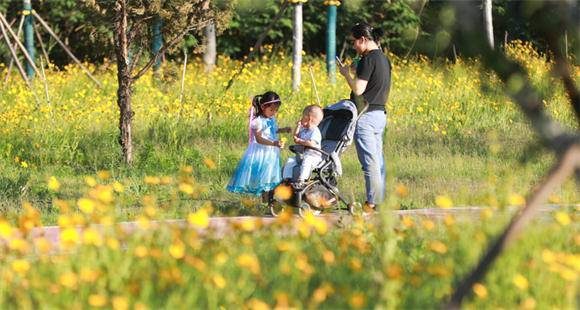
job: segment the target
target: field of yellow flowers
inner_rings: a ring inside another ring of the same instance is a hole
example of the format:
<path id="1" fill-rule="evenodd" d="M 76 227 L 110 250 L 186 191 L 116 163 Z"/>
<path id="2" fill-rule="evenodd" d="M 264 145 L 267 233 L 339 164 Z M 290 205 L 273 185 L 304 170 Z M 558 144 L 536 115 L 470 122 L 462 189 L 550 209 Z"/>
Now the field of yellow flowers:
<path id="1" fill-rule="evenodd" d="M 247 143 L 247 113 L 251 96 L 271 89 L 279 93 L 284 101 L 277 119 L 281 126 L 293 126 L 303 106 L 317 101 L 305 68 L 300 92 L 290 92 L 290 59 L 279 53 L 265 53 L 258 62 L 249 64 L 228 93 L 223 88 L 241 62 L 221 57 L 215 71 L 206 74 L 200 61 L 188 65 L 183 96 L 180 101 L 181 65 L 168 63 L 161 78 L 147 74 L 133 89 L 135 162 L 131 168 L 122 164 L 117 138 L 116 76 L 113 64 L 90 66 L 104 86 L 100 90 L 77 67 L 47 68 L 48 100 L 41 79 L 36 78 L 31 92 L 13 72 L 9 86 L 0 90 L 0 235 L 0 304 L 12 307 L 147 309 L 166 308 L 312 308 L 437 307 L 450 296 L 452 288 L 475 263 L 489 241 L 507 222 L 510 214 L 524 203 L 524 197 L 554 160 L 540 148 L 525 120 L 503 91 L 497 77 L 481 71 L 477 60 L 462 60 L 455 63 L 433 62 L 425 58 L 406 60 L 393 56 L 393 85 L 388 106 L 388 126 L 385 149 L 388 168 L 388 201 L 383 209 L 406 209 L 473 205 L 484 206 L 476 221 L 449 216 L 442 219 L 405 216 L 397 219 L 384 212 L 370 220 L 355 217 L 337 227 L 309 215 L 302 221 L 285 214 L 269 226 L 251 217 L 230 226 L 226 233 L 212 233 L 208 218 L 213 215 L 264 215 L 259 199 L 228 194 L 224 188 Z M 580 267 L 577 184 L 570 180 L 549 198 L 551 204 L 560 205 L 541 219 L 499 260 L 485 280 L 473 287 L 469 307 L 576 308 Z M 551 74 L 548 60 L 525 42 L 513 42 L 507 52 L 525 65 L 553 117 L 574 129 L 575 123 L 563 89 Z M 347 85 L 340 80 L 334 85 L 326 80 L 322 58 L 306 57 L 307 64 L 312 64 L 321 101 L 326 105 L 348 96 Z M 343 155 L 344 176 L 339 185 L 347 197 L 363 198 L 362 177 L 354 149 Z M 40 225 L 58 225 L 61 233 L 57 244 L 34 232 Z M 116 224 L 127 219 L 137 221 L 137 228 L 128 234 Z M 172 218 L 187 219 L 179 224 L 161 224 L 157 221 Z M 580 77 L 579 68 L 574 68 L 577 81 Z"/>

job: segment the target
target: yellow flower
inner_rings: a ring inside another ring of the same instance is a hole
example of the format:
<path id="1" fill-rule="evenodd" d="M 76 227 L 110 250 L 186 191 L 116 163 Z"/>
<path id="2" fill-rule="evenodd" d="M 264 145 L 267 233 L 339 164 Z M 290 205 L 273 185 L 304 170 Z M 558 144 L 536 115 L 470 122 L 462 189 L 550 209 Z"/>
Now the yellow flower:
<path id="1" fill-rule="evenodd" d="M 209 216 L 208 211 L 204 208 L 203 208 L 193 213 L 188 216 L 188 222 L 195 227 L 202 228 L 207 228 L 209 224 Z"/>
<path id="2" fill-rule="evenodd" d="M 60 182 L 53 176 L 52 175 L 49 179 L 48 184 L 49 185 L 47 185 L 50 190 L 55 191 L 55 192 L 59 190 L 61 185 L 60 186 Z"/>
<path id="3" fill-rule="evenodd" d="M 254 274 L 258 274 L 260 271 L 260 264 L 258 259 L 255 254 L 241 254 L 236 260 L 237 264 L 241 267 L 243 268 L 247 268 L 250 272 Z"/>
<path id="4" fill-rule="evenodd" d="M 89 228 L 88 228 L 84 230 L 83 235 L 83 240 L 84 244 L 89 245 L 93 245 L 98 247 L 102 245 L 103 244 L 103 240 L 99 232 L 98 233 L 95 229 Z"/>
<path id="5" fill-rule="evenodd" d="M 349 261 L 349 267 L 354 271 L 360 271 L 362 268 L 362 263 L 359 258 L 354 258 Z"/>
<path id="6" fill-rule="evenodd" d="M 28 166 L 29 166 L 27 162 L 23 161 L 20 162 L 22 168 L 28 168 Z"/>
<path id="7" fill-rule="evenodd" d="M 185 253 L 185 245 L 180 241 L 175 241 L 169 248 L 169 252 L 172 257 L 176 259 L 180 259 L 184 257 Z"/>
<path id="8" fill-rule="evenodd" d="M 217 276 L 212 277 L 212 281 L 217 288 L 221 289 L 225 288 L 225 287 L 227 283 L 224 277 L 220 275 L 215 275 Z"/>
<path id="9" fill-rule="evenodd" d="M 153 176 L 145 176 L 144 178 L 144 182 L 149 185 L 159 185 L 161 183 L 161 179 L 159 177 Z"/>
<path id="10" fill-rule="evenodd" d="M 89 305 L 93 307 L 104 307 L 107 303 L 107 297 L 103 295 L 99 294 L 93 294 L 89 296 Z"/>
<path id="11" fill-rule="evenodd" d="M 10 224 L 5 220 L 4 219 L 0 219 L 0 237 L 5 238 L 7 238 L 11 236 L 14 230 Z"/>
<path id="12" fill-rule="evenodd" d="M 284 185 L 280 185 L 275 188 L 274 192 L 274 196 L 277 200 L 284 201 L 288 200 L 292 197 L 293 193 L 292 189 L 290 186 Z"/>
<path id="13" fill-rule="evenodd" d="M 453 207 L 453 203 L 451 199 L 447 196 L 443 195 L 440 195 L 436 197 L 435 201 L 437 206 L 444 209 L 451 208 Z"/>
<path id="14" fill-rule="evenodd" d="M 521 290 L 527 290 L 529 286 L 528 280 L 522 275 L 520 274 L 518 274 L 514 276 L 512 281 L 515 286 Z"/>
<path id="15" fill-rule="evenodd" d="M 248 218 L 247 219 L 243 219 L 240 223 L 240 226 L 239 226 L 242 231 L 250 232 L 254 231 L 257 227 L 257 221 L 256 219 Z"/>
<path id="16" fill-rule="evenodd" d="M 349 305 L 354 308 L 358 309 L 364 307 L 365 303 L 366 303 L 365 296 L 361 293 L 355 293 L 350 297 L 349 301 Z"/>
<path id="17" fill-rule="evenodd" d="M 59 277 L 59 281 L 61 285 L 67 288 L 72 289 L 76 289 L 77 285 L 77 276 L 75 273 L 71 272 L 66 272 Z"/>
<path id="18" fill-rule="evenodd" d="M 423 227 L 427 230 L 429 231 L 434 229 L 435 225 L 433 221 L 429 220 L 423 220 L 422 223 Z"/>
<path id="19" fill-rule="evenodd" d="M 483 299 L 487 298 L 488 294 L 488 291 L 486 287 L 480 283 L 475 283 L 472 288 L 476 296 Z"/>
<path id="20" fill-rule="evenodd" d="M 398 183 L 395 190 L 398 196 L 402 198 L 407 197 L 408 195 L 408 191 L 407 187 L 403 184 Z"/>
<path id="21" fill-rule="evenodd" d="M 542 252 L 542 259 L 546 264 L 550 264 L 555 262 L 556 260 L 556 255 L 551 251 L 547 249 L 544 249 Z"/>
<path id="22" fill-rule="evenodd" d="M 110 178 L 111 176 L 110 172 L 105 170 L 100 170 L 102 171 L 98 171 L 97 174 L 98 178 L 102 180 L 106 180 Z"/>
<path id="23" fill-rule="evenodd" d="M 183 182 L 179 184 L 178 189 L 182 192 L 186 194 L 191 195 L 193 194 L 195 189 L 194 188 L 192 185 L 184 182 Z"/>
<path id="24" fill-rule="evenodd" d="M 414 223 L 412 219 L 408 216 L 404 216 L 401 221 L 401 223 L 407 228 L 409 228 L 413 227 Z"/>
<path id="25" fill-rule="evenodd" d="M 214 161 L 208 158 L 207 158 L 203 160 L 204 163 L 209 169 L 213 170 L 217 168 L 217 166 Z"/>
<path id="26" fill-rule="evenodd" d="M 93 200 L 85 198 L 82 198 L 77 201 L 77 205 L 82 212 L 86 214 L 91 214 L 93 213 L 95 208 L 95 204 Z"/>
<path id="27" fill-rule="evenodd" d="M 440 254 L 445 254 L 447 251 L 448 250 L 446 245 L 443 243 L 439 241 L 435 240 L 430 243 L 429 248 L 433 251 Z"/>
<path id="28" fill-rule="evenodd" d="M 122 296 L 114 296 L 112 300 L 112 305 L 114 310 L 126 310 L 129 308 L 129 304 L 127 298 Z"/>
<path id="29" fill-rule="evenodd" d="M 96 179 L 90 176 L 86 176 L 88 177 L 85 177 L 85 182 L 89 187 L 93 187 L 97 185 L 97 181 L 95 180 Z"/>
<path id="30" fill-rule="evenodd" d="M 148 255 L 148 251 L 147 247 L 146 247 L 142 245 L 138 245 L 134 250 L 134 255 L 139 258 L 143 258 L 147 256 Z"/>
<path id="31" fill-rule="evenodd" d="M 524 197 L 516 193 L 513 193 L 509 196 L 508 201 L 510 205 L 518 206 L 525 205 L 526 202 Z"/>
<path id="32" fill-rule="evenodd" d="M 570 216 L 565 212 L 561 211 L 559 211 L 555 213 L 554 217 L 559 224 L 563 226 L 566 226 L 570 224 L 571 222 Z"/>
<path id="33" fill-rule="evenodd" d="M 76 229 L 74 228 L 67 228 L 63 230 L 62 230 L 60 235 L 60 239 L 63 244 L 63 245 L 67 246 L 69 245 L 73 245 L 79 242 L 79 235 Z"/>
<path id="34" fill-rule="evenodd" d="M 99 275 L 100 275 L 98 271 L 83 267 L 80 272 L 79 275 L 80 280 L 87 283 L 93 283 L 98 279 Z"/>
<path id="35" fill-rule="evenodd" d="M 270 308 L 270 306 L 266 303 L 263 301 L 256 298 L 252 298 L 251 300 L 246 303 L 246 307 L 251 310 L 269 310 Z"/>
<path id="36" fill-rule="evenodd" d="M 107 238 L 106 243 L 108 247 L 112 250 L 118 250 L 120 247 L 120 243 L 117 239 L 113 238 Z"/>
<path id="37" fill-rule="evenodd" d="M 389 278 L 394 279 L 398 279 L 402 276 L 403 272 L 403 270 L 400 265 L 394 264 L 396 265 L 391 265 L 387 267 L 386 266 L 385 273 Z"/>
<path id="38" fill-rule="evenodd" d="M 521 309 L 527 310 L 528 309 L 535 309 L 536 307 L 536 302 L 534 298 L 530 297 L 528 297 L 523 301 L 521 305 Z"/>
<path id="39" fill-rule="evenodd" d="M 483 208 L 480 213 L 481 217 L 484 219 L 491 219 L 489 218 L 493 217 L 493 212 L 491 208 Z"/>
<path id="40" fill-rule="evenodd" d="M 124 192 L 124 187 L 120 182 L 116 181 L 113 184 L 113 188 L 116 192 L 120 193 Z"/>
<path id="41" fill-rule="evenodd" d="M 333 264 L 335 260 L 335 256 L 333 252 L 329 250 L 325 250 L 322 255 L 323 261 L 327 264 Z"/>
<path id="42" fill-rule="evenodd" d="M 20 259 L 17 259 L 12 262 L 12 270 L 21 275 L 23 275 L 27 273 L 28 272 L 30 268 L 30 264 L 28 261 Z"/>

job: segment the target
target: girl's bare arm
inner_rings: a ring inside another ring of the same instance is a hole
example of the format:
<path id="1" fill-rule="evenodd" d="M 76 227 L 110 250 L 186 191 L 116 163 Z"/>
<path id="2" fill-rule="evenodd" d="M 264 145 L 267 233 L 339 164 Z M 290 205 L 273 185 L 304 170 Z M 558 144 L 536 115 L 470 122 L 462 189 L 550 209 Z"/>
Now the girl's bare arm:
<path id="1" fill-rule="evenodd" d="M 274 141 L 267 139 L 262 136 L 262 132 L 261 130 L 253 129 L 253 132 L 257 142 L 260 144 L 266 145 L 270 146 L 283 147 L 283 143 L 280 142 L 282 141 Z"/>

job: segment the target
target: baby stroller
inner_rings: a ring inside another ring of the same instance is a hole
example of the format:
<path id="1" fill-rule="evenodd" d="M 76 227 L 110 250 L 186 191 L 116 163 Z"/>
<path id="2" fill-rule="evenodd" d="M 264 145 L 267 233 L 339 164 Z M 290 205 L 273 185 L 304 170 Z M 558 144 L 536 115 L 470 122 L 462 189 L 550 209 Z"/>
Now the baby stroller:
<path id="1" fill-rule="evenodd" d="M 344 100 L 323 109 L 324 116 L 319 126 L 322 137 L 321 149 L 312 148 L 299 145 L 293 145 L 288 148 L 297 155 L 301 153 L 307 148 L 322 153 L 322 161 L 312 172 L 304 187 L 294 187 L 299 167 L 294 167 L 294 178 L 289 182 L 282 182 L 273 192 L 268 204 L 269 210 L 273 216 L 278 216 L 286 204 L 299 209 L 299 213 L 302 217 L 307 212 L 311 212 L 315 215 L 319 215 L 324 210 L 347 210 L 352 214 L 357 206 L 356 202 L 346 200 L 337 187 L 338 177 L 342 175 L 342 167 L 339 157 L 346 149 L 352 143 L 357 121 L 359 116 L 355 104 L 348 100 Z M 277 195 L 281 191 L 288 194 Z M 341 207 L 339 202 L 343 203 L 345 207 Z"/>

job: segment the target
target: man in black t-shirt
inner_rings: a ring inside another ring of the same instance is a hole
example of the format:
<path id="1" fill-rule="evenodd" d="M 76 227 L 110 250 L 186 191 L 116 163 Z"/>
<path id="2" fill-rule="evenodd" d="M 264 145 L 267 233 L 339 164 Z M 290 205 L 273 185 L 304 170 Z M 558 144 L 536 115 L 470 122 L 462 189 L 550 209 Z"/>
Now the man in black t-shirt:
<path id="1" fill-rule="evenodd" d="M 351 100 L 356 103 L 360 112 L 366 103 L 370 106 L 360 117 L 357 123 L 354 139 L 358 157 L 361 164 L 365 179 L 366 201 L 363 211 L 368 212 L 375 209 L 376 205 L 384 201 L 385 187 L 385 168 L 383 152 L 383 137 L 386 125 L 386 104 L 390 90 L 391 78 L 391 65 L 386 55 L 381 51 L 379 41 L 382 31 L 378 29 L 374 29 L 367 23 L 358 23 L 351 29 L 353 46 L 361 58 L 356 69 L 356 77 L 352 77 L 347 66 L 339 65 L 339 69 L 351 89 Z"/>

